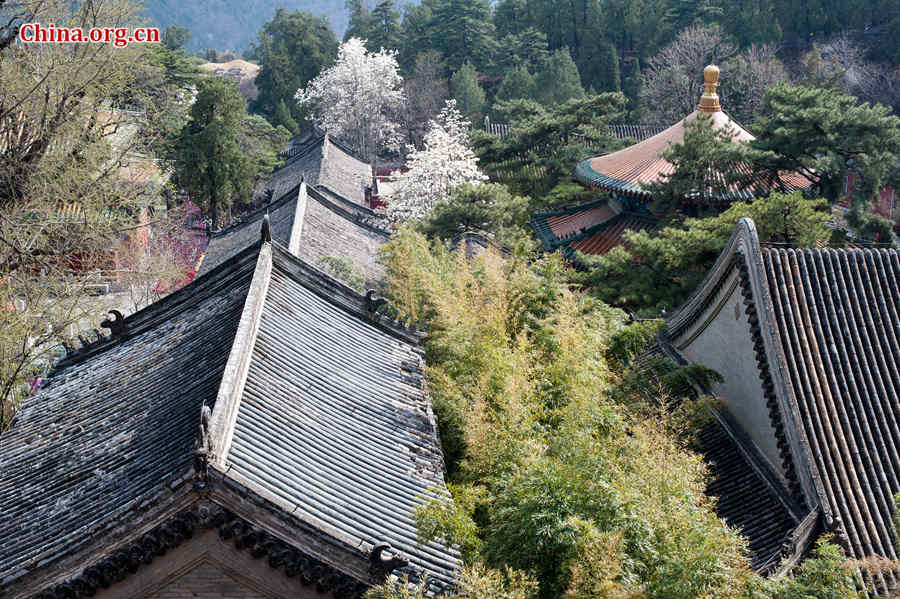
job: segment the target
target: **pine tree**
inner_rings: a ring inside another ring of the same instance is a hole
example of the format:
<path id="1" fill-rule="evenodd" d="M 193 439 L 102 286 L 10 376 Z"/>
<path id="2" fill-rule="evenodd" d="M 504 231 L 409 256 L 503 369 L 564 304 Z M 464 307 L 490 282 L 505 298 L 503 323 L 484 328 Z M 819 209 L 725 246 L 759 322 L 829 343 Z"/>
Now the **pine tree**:
<path id="1" fill-rule="evenodd" d="M 364 39 L 368 39 L 372 31 L 373 19 L 373 14 L 369 11 L 366 0 L 345 0 L 345 6 L 349 15 L 349 23 L 344 35 L 344 42 L 353 37 Z"/>
<path id="2" fill-rule="evenodd" d="M 474 67 L 467 61 L 457 72 L 453 74 L 450 80 L 450 88 L 451 96 L 456 100 L 458 108 L 469 122 L 479 122 L 482 117 L 486 101 L 486 97 L 477 80 L 477 73 Z"/>
<path id="3" fill-rule="evenodd" d="M 574 98 L 583 98 L 585 94 L 577 67 L 571 57 L 568 48 L 561 48 L 552 53 L 537 76 L 537 90 L 539 100 L 546 105 L 557 105 Z"/>
<path id="4" fill-rule="evenodd" d="M 291 114 L 285 103 L 284 99 L 280 99 L 274 112 L 273 119 L 273 124 L 276 126 L 283 126 L 292 134 L 296 134 L 299 130 L 299 126 L 298 124 Z"/>
<path id="5" fill-rule="evenodd" d="M 534 75 L 530 73 L 526 65 L 523 64 L 507 72 L 502 83 L 497 91 L 496 98 L 497 101 L 502 101 L 522 99 L 535 99 L 536 93 L 536 84 Z"/>
<path id="6" fill-rule="evenodd" d="M 212 77 L 199 80 L 197 97 L 190 111 L 190 119 L 183 129 L 175 148 L 175 168 L 179 184 L 189 191 L 193 200 L 205 208 L 215 229 L 221 209 L 229 208 L 235 194 L 248 195 L 255 175 L 246 157 L 239 149 L 236 141 L 242 125 L 247 116 L 245 102 L 233 80 L 226 78 Z"/>
<path id="7" fill-rule="evenodd" d="M 621 81 L 619 61 L 617 52 L 614 46 L 608 42 L 601 43 L 598 59 L 600 74 L 597 84 L 600 91 L 621 91 Z"/>
<path id="8" fill-rule="evenodd" d="M 395 10 L 393 0 L 381 0 L 372 12 L 371 26 L 367 46 L 370 51 L 376 52 L 381 49 L 395 50 L 398 46 L 400 29 L 399 20 L 399 12 Z"/>
<path id="9" fill-rule="evenodd" d="M 634 58 L 632 62 L 629 74 L 624 80 L 623 91 L 628 100 L 629 119 L 633 121 L 639 121 L 643 115 L 644 110 L 641 99 L 642 79 L 639 59 Z"/>
<path id="10" fill-rule="evenodd" d="M 432 17 L 429 23 L 431 47 L 441 52 L 450 70 L 459 69 L 464 63 L 469 62 L 481 71 L 487 70 L 491 65 L 496 44 L 495 31 L 491 17 L 490 6 L 486 0 L 434 0 Z"/>

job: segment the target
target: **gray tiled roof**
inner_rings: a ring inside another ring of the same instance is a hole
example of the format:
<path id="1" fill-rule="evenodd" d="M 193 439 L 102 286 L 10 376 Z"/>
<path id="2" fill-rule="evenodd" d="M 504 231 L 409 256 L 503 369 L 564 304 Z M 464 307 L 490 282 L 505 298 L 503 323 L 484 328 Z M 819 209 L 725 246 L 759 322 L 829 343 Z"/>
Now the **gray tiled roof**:
<path id="1" fill-rule="evenodd" d="M 307 536 L 310 531 L 353 552 L 354 558 L 367 564 L 373 549 L 384 542 L 409 560 L 408 572 L 449 583 L 458 565 L 458 554 L 437 543 L 419 546 L 410 511 L 426 497 L 450 498 L 443 481 L 443 459 L 437 441 L 436 423 L 422 383 L 423 354 L 418 334 L 371 311 L 367 299 L 295 257 L 278 245 L 258 242 L 173 295 L 126 319 L 127 338 L 110 339 L 60 365 L 47 387 L 26 402 L 12 429 L 0 438 L 0 587 L 102 538 L 112 525 L 127 527 L 147 505 L 160 502 L 196 474 L 195 448 L 210 445 L 210 467 L 227 483 L 270 504 Z M 199 428 L 203 404 L 212 408 L 208 433 Z"/>
<path id="2" fill-rule="evenodd" d="M 385 269 L 377 260 L 379 249 L 389 238 L 388 233 L 377 227 L 374 215 L 368 210 L 368 215 L 360 211 L 350 211 L 319 190 L 307 189 L 308 198 L 303 217 L 303 225 L 297 250 L 298 256 L 309 263 L 321 268 L 323 257 L 336 257 L 346 260 L 353 268 L 355 272 L 363 277 L 367 288 L 378 288 L 385 276 Z"/>
<path id="3" fill-rule="evenodd" d="M 425 498 L 446 496 L 443 480 L 443 459 L 435 441 L 435 422 L 424 391 L 422 373 L 423 360 L 420 347 L 375 326 L 317 293 L 305 280 L 316 272 L 276 247 L 271 276 L 259 320 L 259 327 L 233 430 L 231 446 L 221 465 L 230 476 L 272 500 L 286 510 L 355 546 L 387 542 L 434 575 L 451 578 L 454 560 L 444 547 L 435 543 L 419 546 L 411 510 Z M 344 290 L 347 301 L 360 303 L 365 299 Z"/>
<path id="4" fill-rule="evenodd" d="M 328 271 L 321 259 L 327 257 L 341 258 L 351 266 L 354 272 L 363 277 L 366 288 L 378 288 L 386 272 L 377 259 L 379 249 L 389 238 L 389 234 L 379 227 L 378 217 L 371 209 L 350 202 L 323 188 L 312 188 L 304 184 L 290 190 L 275 202 L 250 214 L 240 223 L 215 235 L 212 239 L 200 267 L 200 274 L 207 272 L 234 254 L 256 242 L 262 220 L 266 213 L 270 214 L 273 239 L 288 248 L 308 263 Z"/>
<path id="5" fill-rule="evenodd" d="M 297 198 L 299 190 L 299 185 L 287 190 L 273 202 L 244 216 L 240 222 L 213 235 L 200 265 L 198 275 L 202 275 L 212 270 L 234 255 L 256 243 L 259 239 L 260 226 L 264 215 L 269 214 L 273 239 L 285 246 L 289 244 L 296 211 Z"/>
<path id="6" fill-rule="evenodd" d="M 667 319 L 667 338 L 678 341 L 711 305 L 724 280 L 736 271 L 752 344 L 746 359 L 756 362 L 762 393 L 787 485 L 794 499 L 821 514 L 825 529 L 833 533 L 851 558 L 860 559 L 876 556 L 897 559 L 893 498 L 900 490 L 900 251 L 893 249 L 775 249 L 761 247 L 753 221 L 743 218 L 713 268 L 689 300 Z M 869 581 L 878 592 L 898 585 L 895 572 L 873 573 Z"/>
<path id="7" fill-rule="evenodd" d="M 285 164 L 257 184 L 254 194 L 254 200 L 261 198 L 269 188 L 273 191 L 272 197 L 277 198 L 304 181 L 311 187 L 322 185 L 328 188 L 345 199 L 358 205 L 365 205 L 365 188 L 372 183 L 371 165 L 359 160 L 340 144 L 325 135 L 305 143 Z"/>
<path id="8" fill-rule="evenodd" d="M 202 404 L 213 404 L 256 261 L 255 250 L 236 256 L 230 265 L 203 278 L 125 320 L 131 336 L 124 341 L 106 341 L 90 356 L 59 367 L 46 387 L 25 401 L 12 427 L 0 437 L 0 594 L 5 583 L 100 536 L 143 501 L 165 492 L 167 486 L 190 469 Z"/>
<path id="9" fill-rule="evenodd" d="M 779 339 L 794 398 L 793 406 L 803 426 L 822 489 L 822 502 L 827 506 L 838 533 L 855 559 L 877 554 L 896 560 L 896 535 L 892 520 L 894 495 L 900 492 L 900 343 L 900 253 L 896 250 L 808 250 L 762 249 L 762 259 Z"/>

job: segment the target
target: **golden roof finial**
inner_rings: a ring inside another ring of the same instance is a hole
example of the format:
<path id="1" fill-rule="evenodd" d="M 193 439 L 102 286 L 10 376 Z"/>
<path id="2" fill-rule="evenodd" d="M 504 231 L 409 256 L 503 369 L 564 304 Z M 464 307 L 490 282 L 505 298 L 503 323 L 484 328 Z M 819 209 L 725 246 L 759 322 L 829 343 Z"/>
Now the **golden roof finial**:
<path id="1" fill-rule="evenodd" d="M 719 97 L 716 91 L 718 84 L 719 68 L 715 65 L 711 64 L 704 68 L 704 91 L 697 109 L 701 112 L 710 113 L 721 112 L 721 106 L 719 101 Z"/>

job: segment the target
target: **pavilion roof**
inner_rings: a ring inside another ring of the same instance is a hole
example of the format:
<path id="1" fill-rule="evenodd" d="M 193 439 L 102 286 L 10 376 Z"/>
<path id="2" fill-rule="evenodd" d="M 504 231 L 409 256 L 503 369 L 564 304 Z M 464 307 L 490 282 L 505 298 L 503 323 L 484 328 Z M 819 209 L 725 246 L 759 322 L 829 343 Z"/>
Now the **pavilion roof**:
<path id="1" fill-rule="evenodd" d="M 574 260 L 576 251 L 592 255 L 601 255 L 620 245 L 627 244 L 623 236 L 626 231 L 655 230 L 659 227 L 656 219 L 649 215 L 620 211 L 604 199 L 581 205 L 533 213 L 531 221 L 531 225 L 544 246 L 549 252 L 562 248 L 567 259 Z"/>
<path id="2" fill-rule="evenodd" d="M 715 91 L 718 81 L 718 68 L 711 65 L 705 69 L 706 90 L 697 109 L 680 121 L 658 133 L 622 150 L 583 161 L 577 165 L 575 175 L 578 180 L 587 185 L 623 195 L 649 199 L 647 185 L 662 182 L 674 172 L 674 166 L 663 157 L 664 152 L 673 144 L 683 143 L 686 125 L 698 118 L 701 113 L 710 117 L 713 128 L 729 132 L 733 141 L 742 142 L 752 141 L 755 137 L 723 111 Z M 719 201 L 747 200 L 754 195 L 768 191 L 769 183 L 761 179 L 748 189 L 734 189 Z M 809 180 L 797 173 L 782 173 L 780 184 L 789 191 L 806 188 L 811 184 Z M 738 164 L 739 169 L 749 169 Z"/>

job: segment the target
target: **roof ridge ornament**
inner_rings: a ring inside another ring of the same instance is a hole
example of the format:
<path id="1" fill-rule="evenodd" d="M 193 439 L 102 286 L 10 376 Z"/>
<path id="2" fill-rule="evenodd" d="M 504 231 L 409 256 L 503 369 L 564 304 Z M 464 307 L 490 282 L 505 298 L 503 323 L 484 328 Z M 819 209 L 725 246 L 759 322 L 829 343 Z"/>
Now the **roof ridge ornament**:
<path id="1" fill-rule="evenodd" d="M 267 211 L 262 220 L 261 229 L 261 241 L 264 243 L 271 243 L 272 239 L 270 219 L 269 213 Z"/>
<path id="2" fill-rule="evenodd" d="M 110 315 L 114 318 L 103 320 L 100 324 L 101 328 L 105 328 L 110 330 L 113 337 L 124 337 L 126 333 L 126 327 L 122 313 L 119 311 L 114 309 L 108 311 L 108 315 Z"/>
<path id="3" fill-rule="evenodd" d="M 701 97 L 697 110 L 706 113 L 711 113 L 722 112 L 719 97 L 717 93 L 718 81 L 720 70 L 716 65 L 712 64 L 706 66 L 703 72 L 704 78 L 704 91 Z"/>

